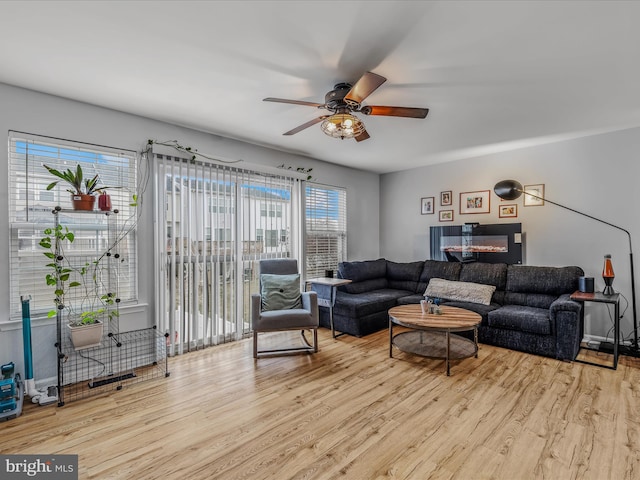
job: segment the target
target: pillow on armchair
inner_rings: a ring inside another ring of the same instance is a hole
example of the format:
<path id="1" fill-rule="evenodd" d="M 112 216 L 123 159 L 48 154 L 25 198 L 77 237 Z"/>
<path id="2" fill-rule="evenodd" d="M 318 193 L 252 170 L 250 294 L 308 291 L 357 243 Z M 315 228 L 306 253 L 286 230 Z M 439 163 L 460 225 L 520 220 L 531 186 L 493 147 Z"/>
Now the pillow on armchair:
<path id="1" fill-rule="evenodd" d="M 261 290 L 261 306 L 263 311 L 298 309 L 302 307 L 300 289 L 300 274 L 294 274 L 282 275 L 276 274 L 260 274 Z"/>

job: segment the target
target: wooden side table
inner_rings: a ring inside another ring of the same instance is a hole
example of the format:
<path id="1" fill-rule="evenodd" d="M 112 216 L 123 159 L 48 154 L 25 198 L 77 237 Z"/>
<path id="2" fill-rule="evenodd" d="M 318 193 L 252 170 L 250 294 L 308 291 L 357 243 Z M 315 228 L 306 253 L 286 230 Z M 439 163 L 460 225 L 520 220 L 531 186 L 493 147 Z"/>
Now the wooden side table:
<path id="1" fill-rule="evenodd" d="M 611 295 L 606 295 L 600 292 L 588 293 L 577 291 L 570 296 L 570 298 L 575 301 L 580 302 L 584 305 L 589 302 L 609 304 L 614 306 L 614 331 L 613 354 L 613 366 L 599 364 L 583 360 L 574 360 L 580 363 L 588 364 L 616 370 L 618 362 L 618 352 L 620 328 L 620 296 L 617 292 Z M 584 322 L 583 324 L 583 332 L 584 330 Z"/>
<path id="2" fill-rule="evenodd" d="M 333 306 L 334 308 L 337 292 L 337 287 L 351 283 L 352 280 L 336 278 L 322 277 L 307 279 L 306 282 L 311 284 L 311 290 L 317 292 L 318 298 L 318 305 L 329 308 L 330 324 L 333 339 L 336 338 L 345 334 L 341 333 L 337 335 L 335 333 L 333 317 Z"/>

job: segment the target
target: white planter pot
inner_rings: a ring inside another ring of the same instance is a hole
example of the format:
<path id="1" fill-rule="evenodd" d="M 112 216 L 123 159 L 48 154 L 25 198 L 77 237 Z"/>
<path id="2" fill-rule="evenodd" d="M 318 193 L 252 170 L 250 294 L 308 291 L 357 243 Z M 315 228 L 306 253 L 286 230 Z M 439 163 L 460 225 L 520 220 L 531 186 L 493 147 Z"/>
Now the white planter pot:
<path id="1" fill-rule="evenodd" d="M 101 342 L 103 331 L 103 323 L 95 323 L 95 324 L 75 326 L 67 325 L 70 331 L 71 339 L 75 349 L 78 350 L 99 346 Z"/>

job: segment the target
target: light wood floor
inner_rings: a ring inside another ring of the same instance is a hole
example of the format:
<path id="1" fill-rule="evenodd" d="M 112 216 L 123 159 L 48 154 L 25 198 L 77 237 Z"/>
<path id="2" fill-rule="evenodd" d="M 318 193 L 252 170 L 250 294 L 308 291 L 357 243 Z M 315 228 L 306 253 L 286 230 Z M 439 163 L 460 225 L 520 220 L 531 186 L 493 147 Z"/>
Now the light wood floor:
<path id="1" fill-rule="evenodd" d="M 0 448 L 2 454 L 79 454 L 80 479 L 313 479 L 531 479 L 630 480 L 640 478 L 640 361 L 622 356 L 618 371 L 565 362 L 483 345 L 478 356 L 453 364 L 451 378 L 444 375 L 444 363 L 397 352 L 389 359 L 386 330 L 360 339 L 347 336 L 332 340 L 328 330 L 320 329 L 320 350 L 317 354 L 252 360 L 250 340 L 205 350 L 170 359 L 171 376 L 128 387 L 110 395 L 72 402 L 63 407 L 26 405 L 22 417 L 0 424 Z"/>

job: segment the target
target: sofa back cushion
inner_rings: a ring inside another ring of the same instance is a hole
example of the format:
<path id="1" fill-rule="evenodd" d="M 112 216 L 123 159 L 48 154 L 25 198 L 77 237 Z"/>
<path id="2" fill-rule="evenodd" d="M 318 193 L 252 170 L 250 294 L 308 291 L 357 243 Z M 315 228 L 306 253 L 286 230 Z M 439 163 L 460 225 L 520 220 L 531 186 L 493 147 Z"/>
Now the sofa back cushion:
<path id="1" fill-rule="evenodd" d="M 574 292 L 578 287 L 578 278 L 585 274 L 580 267 L 553 267 L 509 265 L 507 275 L 507 283 L 504 301 L 505 304 L 527 306 L 547 309 L 559 295 Z"/>
<path id="2" fill-rule="evenodd" d="M 475 262 L 462 264 L 459 280 L 462 281 L 496 286 L 496 290 L 505 290 L 507 281 L 507 264 L 501 263 L 490 263 Z"/>
<path id="3" fill-rule="evenodd" d="M 462 264 L 458 262 L 446 262 L 434 260 L 426 260 L 418 281 L 418 284 L 415 292 L 421 295 L 424 293 L 431 278 L 439 278 L 454 281 L 459 280 L 459 276 Z"/>
<path id="4" fill-rule="evenodd" d="M 342 262 L 338 265 L 338 277 L 352 280 L 352 283 L 339 287 L 339 290 L 354 294 L 361 293 L 373 290 L 388 288 L 388 282 L 386 275 L 387 261 L 383 259 L 366 261 Z"/>
<path id="5" fill-rule="evenodd" d="M 386 275 L 388 282 L 388 288 L 404 290 L 415 292 L 425 262 L 420 261 L 405 263 L 398 263 L 387 260 Z"/>
<path id="6" fill-rule="evenodd" d="M 506 289 L 508 292 L 525 293 L 532 293 L 556 296 L 567 293 L 572 293 L 578 289 L 578 278 L 584 274 L 583 270 L 578 266 L 560 267 L 532 266 L 516 265 L 509 265 L 507 275 L 507 282 Z"/>

